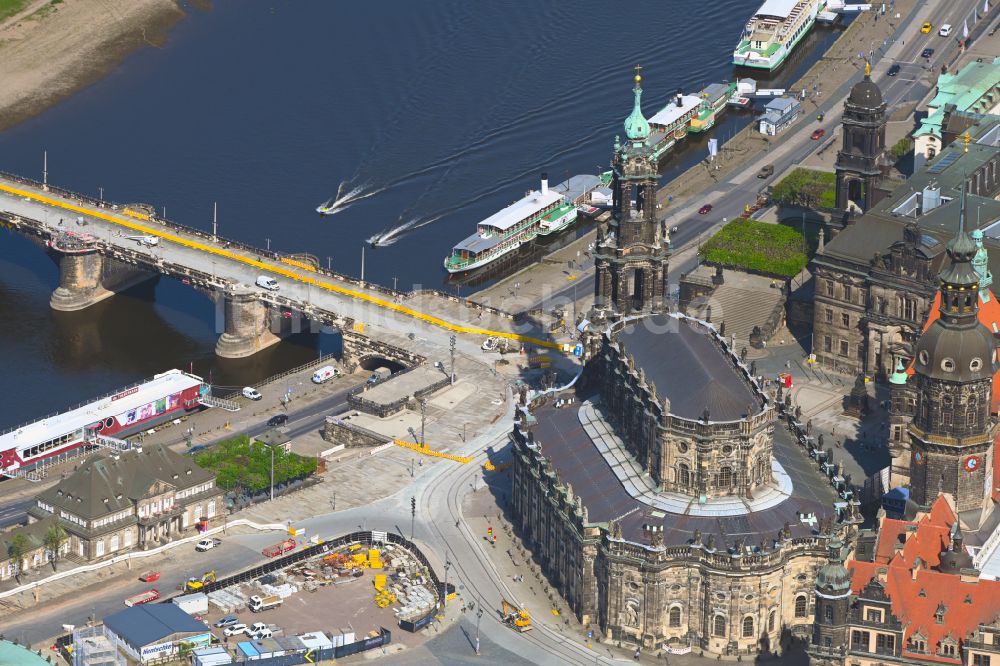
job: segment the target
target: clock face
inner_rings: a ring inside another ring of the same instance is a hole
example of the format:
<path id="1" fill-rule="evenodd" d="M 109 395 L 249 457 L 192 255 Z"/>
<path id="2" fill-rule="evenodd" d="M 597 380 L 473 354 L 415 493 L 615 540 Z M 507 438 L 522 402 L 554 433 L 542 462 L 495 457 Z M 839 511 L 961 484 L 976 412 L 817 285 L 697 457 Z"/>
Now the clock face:
<path id="1" fill-rule="evenodd" d="M 969 456 L 966 460 L 964 466 L 966 470 L 971 473 L 977 471 L 981 465 L 981 460 L 979 456 Z"/>
<path id="2" fill-rule="evenodd" d="M 919 451 L 914 453 L 914 462 L 918 464 L 922 464 L 923 462 L 923 454 Z"/>

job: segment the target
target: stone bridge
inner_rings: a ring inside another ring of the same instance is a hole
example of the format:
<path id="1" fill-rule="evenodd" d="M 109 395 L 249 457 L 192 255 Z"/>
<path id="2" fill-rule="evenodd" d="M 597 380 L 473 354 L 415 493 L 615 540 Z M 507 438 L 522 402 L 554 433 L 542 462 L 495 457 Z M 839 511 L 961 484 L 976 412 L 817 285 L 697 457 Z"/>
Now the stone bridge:
<path id="1" fill-rule="evenodd" d="M 156 217 L 150 206 L 112 204 L 7 174 L 0 174 L 0 224 L 13 231 L 36 238 L 59 264 L 60 280 L 49 302 L 55 310 L 78 311 L 144 281 L 166 276 L 177 279 L 212 298 L 216 304 L 218 339 L 215 353 L 226 358 L 247 357 L 281 340 L 284 336 L 304 331 L 337 330 L 343 335 L 345 361 L 350 367 L 375 352 L 409 366 L 418 359 L 393 344 L 379 344 L 378 337 L 383 330 L 388 341 L 440 329 L 479 337 L 494 335 L 538 346 L 559 348 L 555 342 L 530 330 L 517 330 L 512 314 L 436 291 L 398 292 L 323 269 L 313 262 L 256 248 Z M 254 284 L 260 274 L 277 279 L 279 290 L 271 292 Z"/>

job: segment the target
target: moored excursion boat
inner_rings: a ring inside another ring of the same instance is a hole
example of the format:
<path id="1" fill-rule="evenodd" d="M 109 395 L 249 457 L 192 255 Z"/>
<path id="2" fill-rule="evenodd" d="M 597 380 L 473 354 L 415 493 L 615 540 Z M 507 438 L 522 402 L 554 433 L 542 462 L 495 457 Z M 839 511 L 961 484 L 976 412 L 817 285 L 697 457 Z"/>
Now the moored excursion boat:
<path id="1" fill-rule="evenodd" d="M 547 236 L 567 228 L 575 222 L 578 213 L 576 203 L 561 193 L 548 187 L 547 174 L 542 174 L 540 190 L 532 190 L 521 199 L 483 220 L 477 226 L 477 231 L 456 245 L 444 261 L 444 267 L 450 273 L 459 273 L 482 267 L 511 252 L 539 236 Z"/>
<path id="2" fill-rule="evenodd" d="M 775 70 L 785 61 L 797 44 L 801 41 L 816 22 L 817 14 L 826 5 L 825 0 L 766 0 L 749 21 L 733 54 L 733 64 L 739 66 Z"/>

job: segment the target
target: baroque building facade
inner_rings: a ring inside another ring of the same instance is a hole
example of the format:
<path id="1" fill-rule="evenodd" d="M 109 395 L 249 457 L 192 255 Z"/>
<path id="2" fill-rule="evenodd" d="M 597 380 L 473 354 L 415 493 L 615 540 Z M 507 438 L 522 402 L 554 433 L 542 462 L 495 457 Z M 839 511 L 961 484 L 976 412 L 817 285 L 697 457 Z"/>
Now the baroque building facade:
<path id="1" fill-rule="evenodd" d="M 839 527 L 832 521 L 835 494 L 807 464 L 784 466 L 794 456 L 805 457 L 785 429 L 775 429 L 776 403 L 711 324 L 668 311 L 664 299 L 669 242 L 652 206 L 656 167 L 648 158 L 648 126 L 641 114 L 639 81 L 636 77 L 634 109 L 625 124 L 626 144 L 615 143 L 615 205 L 611 224 L 599 230 L 595 302 L 583 340 L 587 358 L 583 374 L 575 389 L 530 401 L 525 396 L 513 428 L 512 507 L 514 525 L 549 580 L 577 615 L 599 638 L 651 650 L 698 651 L 716 655 L 764 655 L 783 651 L 794 637 L 806 640 L 811 632 L 815 573 L 826 563 L 831 538 L 860 522 L 857 503 L 845 502 Z"/>
<path id="2" fill-rule="evenodd" d="M 966 548 L 958 517 L 945 494 L 910 521 L 882 517 L 877 530 L 860 532 L 848 557 L 831 556 L 831 563 L 817 575 L 814 632 L 808 651 L 811 663 L 817 666 L 877 666 L 891 664 L 953 664 L 957 666 L 994 666 L 1000 662 L 1000 582 L 980 577 Z"/>
<path id="3" fill-rule="evenodd" d="M 900 360 L 908 367 L 914 355 L 914 347 L 933 308 L 937 287 L 936 279 L 948 259 L 945 246 L 957 232 L 959 200 L 964 187 L 968 194 L 968 210 L 975 210 L 977 228 L 971 234 L 981 250 L 976 270 L 992 273 L 992 263 L 997 253 L 987 253 L 998 241 L 983 230 L 1000 218 L 1000 117 L 985 117 L 968 130 L 973 140 L 955 142 L 858 219 L 852 219 L 815 255 L 810 266 L 814 278 L 812 354 L 824 369 L 855 375 L 860 373 L 887 380 Z"/>

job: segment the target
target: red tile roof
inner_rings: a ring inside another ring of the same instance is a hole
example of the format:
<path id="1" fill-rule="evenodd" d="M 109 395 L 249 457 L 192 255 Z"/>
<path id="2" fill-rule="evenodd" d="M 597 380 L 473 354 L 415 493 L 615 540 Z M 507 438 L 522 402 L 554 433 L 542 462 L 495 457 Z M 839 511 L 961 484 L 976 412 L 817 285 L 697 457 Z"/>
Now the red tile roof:
<path id="1" fill-rule="evenodd" d="M 848 562 L 846 566 L 852 571 L 852 593 L 859 594 L 871 580 L 883 572 L 885 591 L 891 602 L 892 613 L 904 624 L 903 657 L 943 663 L 961 663 L 961 650 L 955 658 L 937 656 L 939 642 L 949 634 L 961 644 L 974 632 L 979 624 L 992 622 L 1000 613 L 1000 581 L 978 580 L 963 583 L 960 575 L 943 573 L 925 568 L 939 564 L 939 553 L 950 546 L 950 528 L 957 517 L 942 495 L 935 502 L 930 512 L 915 522 L 901 521 L 884 518 L 880 527 L 875 562 Z M 907 648 L 911 636 L 916 633 L 926 636 L 928 654 L 910 652 Z M 942 602 L 946 609 L 942 624 L 936 621 L 935 613 Z M 906 539 L 902 552 L 892 555 L 901 535 Z M 914 564 L 918 556 L 923 563 L 914 576 Z M 915 531 L 907 532 L 907 526 L 915 526 Z"/>
<path id="2" fill-rule="evenodd" d="M 995 331 L 1000 329 L 1000 305 L 995 294 L 990 291 L 990 298 L 985 303 L 980 296 L 979 302 L 978 321 L 989 330 L 991 334 Z M 930 308 L 929 316 L 923 327 L 922 332 L 926 331 L 934 321 L 940 318 L 940 305 L 941 293 L 938 291 Z M 992 412 L 997 413 L 1000 408 L 1000 371 L 993 376 L 992 397 Z M 911 377 L 915 372 L 912 361 L 906 371 Z M 997 349 L 1000 350 L 1000 344 Z"/>

